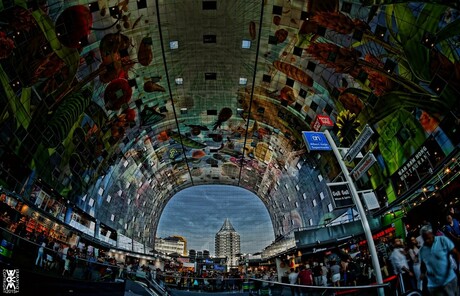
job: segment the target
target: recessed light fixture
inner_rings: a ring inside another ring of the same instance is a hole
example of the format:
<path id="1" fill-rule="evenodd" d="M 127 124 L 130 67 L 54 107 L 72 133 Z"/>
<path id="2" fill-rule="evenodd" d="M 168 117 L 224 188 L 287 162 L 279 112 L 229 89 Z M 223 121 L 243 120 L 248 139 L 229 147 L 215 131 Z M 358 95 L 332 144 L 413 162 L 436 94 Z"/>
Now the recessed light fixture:
<path id="1" fill-rule="evenodd" d="M 179 77 L 175 79 L 175 83 L 178 85 L 182 85 L 183 83 L 183 78 L 181 77 Z"/>
<path id="2" fill-rule="evenodd" d="M 246 85 L 247 83 L 247 78 L 240 77 L 239 80 L 239 84 L 242 85 Z"/>

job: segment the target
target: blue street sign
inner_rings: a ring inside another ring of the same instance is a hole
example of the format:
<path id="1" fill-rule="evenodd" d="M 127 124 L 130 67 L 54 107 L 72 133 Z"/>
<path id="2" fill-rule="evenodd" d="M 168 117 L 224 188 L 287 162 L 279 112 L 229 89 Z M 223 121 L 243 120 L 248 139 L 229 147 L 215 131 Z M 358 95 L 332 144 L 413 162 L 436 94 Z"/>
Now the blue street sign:
<path id="1" fill-rule="evenodd" d="M 316 151 L 331 150 L 331 147 L 325 135 L 321 132 L 316 132 L 304 131 L 302 132 L 303 136 L 304 140 L 305 140 L 308 152 L 312 151 Z"/>

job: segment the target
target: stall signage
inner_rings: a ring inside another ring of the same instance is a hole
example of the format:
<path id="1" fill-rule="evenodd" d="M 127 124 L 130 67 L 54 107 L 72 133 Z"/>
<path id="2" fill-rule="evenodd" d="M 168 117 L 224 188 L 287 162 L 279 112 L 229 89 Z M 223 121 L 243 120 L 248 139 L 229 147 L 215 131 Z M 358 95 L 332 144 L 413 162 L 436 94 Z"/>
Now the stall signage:
<path id="1" fill-rule="evenodd" d="M 372 152 L 368 152 L 364 157 L 356 166 L 350 173 L 354 180 L 358 180 L 363 174 L 369 170 L 372 165 L 376 162 L 376 159 Z"/>
<path id="2" fill-rule="evenodd" d="M 344 158 L 345 161 L 350 162 L 355 158 L 360 151 L 369 140 L 374 133 L 374 132 L 370 126 L 366 124 L 366 125 L 363 130 L 358 137 L 351 146 Z"/>
<path id="3" fill-rule="evenodd" d="M 398 175 L 400 180 L 403 181 L 419 168 L 419 166 L 428 161 L 430 156 L 430 152 L 426 146 L 422 146 L 397 172 L 397 176 Z"/>
<path id="4" fill-rule="evenodd" d="M 311 125 L 311 129 L 316 132 L 323 131 L 326 129 L 329 129 L 333 127 L 335 125 L 334 124 L 330 117 L 325 115 L 316 115 L 315 119 L 314 120 Z"/>
<path id="5" fill-rule="evenodd" d="M 314 132 L 304 131 L 302 132 L 303 136 L 304 140 L 305 140 L 308 152 L 315 151 L 320 151 L 331 150 L 331 147 L 324 133 L 320 132 Z"/>
<path id="6" fill-rule="evenodd" d="M 344 208 L 353 206 L 353 201 L 350 190 L 348 184 L 339 184 L 329 183 L 326 185 L 328 185 L 330 192 L 334 202 L 335 208 Z"/>
<path id="7" fill-rule="evenodd" d="M 390 227 L 388 228 L 383 230 L 376 233 L 372 236 L 373 240 L 375 240 L 388 235 L 389 234 L 394 232 L 395 230 L 395 228 L 394 227 Z M 366 244 L 367 242 L 367 240 L 363 240 L 359 242 L 359 244 L 360 246 Z"/>

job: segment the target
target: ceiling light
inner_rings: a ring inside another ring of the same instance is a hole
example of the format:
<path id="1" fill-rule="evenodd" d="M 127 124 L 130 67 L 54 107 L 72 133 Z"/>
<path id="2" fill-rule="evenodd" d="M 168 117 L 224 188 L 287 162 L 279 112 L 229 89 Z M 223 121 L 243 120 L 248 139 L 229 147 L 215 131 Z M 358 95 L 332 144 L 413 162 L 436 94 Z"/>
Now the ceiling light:
<path id="1" fill-rule="evenodd" d="M 243 40 L 242 43 L 242 48 L 245 49 L 249 49 L 251 46 L 251 41 L 249 40 Z"/>
<path id="2" fill-rule="evenodd" d="M 450 168 L 448 167 L 447 167 L 444 172 L 447 174 L 451 172 Z"/>
<path id="3" fill-rule="evenodd" d="M 170 49 L 178 49 L 179 45 L 178 46 L 178 41 L 170 41 Z"/>
<path id="4" fill-rule="evenodd" d="M 246 85 L 247 83 L 247 78 L 240 77 L 239 80 L 239 84 L 242 85 Z"/>
<path id="5" fill-rule="evenodd" d="M 175 79 L 175 83 L 178 85 L 182 85 L 183 83 L 183 78 L 179 77 Z"/>

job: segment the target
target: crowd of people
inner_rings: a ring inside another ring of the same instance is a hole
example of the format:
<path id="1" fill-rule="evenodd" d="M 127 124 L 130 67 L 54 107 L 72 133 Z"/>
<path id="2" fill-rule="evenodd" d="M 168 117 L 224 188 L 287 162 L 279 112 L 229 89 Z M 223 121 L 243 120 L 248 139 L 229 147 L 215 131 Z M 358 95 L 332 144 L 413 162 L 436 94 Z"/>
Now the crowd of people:
<path id="1" fill-rule="evenodd" d="M 458 251 L 460 247 L 460 226 L 455 212 L 452 208 L 444 217 L 443 221 L 432 223 L 425 221 L 420 225 L 414 228 L 409 230 L 405 242 L 400 238 L 395 238 L 391 246 L 392 250 L 389 259 L 391 263 L 393 273 L 400 277 L 403 291 L 418 290 L 425 295 L 442 295 L 453 296 L 459 293 L 457 278 L 459 270 L 460 254 Z"/>

